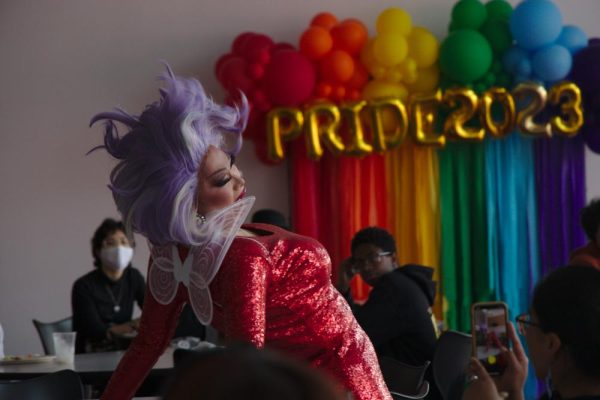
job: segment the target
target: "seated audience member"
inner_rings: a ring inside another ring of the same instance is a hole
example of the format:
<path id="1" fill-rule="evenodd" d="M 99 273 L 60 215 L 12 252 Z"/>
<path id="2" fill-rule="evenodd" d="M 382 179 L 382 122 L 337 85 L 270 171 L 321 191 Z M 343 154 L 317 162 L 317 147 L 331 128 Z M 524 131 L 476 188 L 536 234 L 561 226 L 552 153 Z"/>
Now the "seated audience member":
<path id="1" fill-rule="evenodd" d="M 546 381 L 547 391 L 542 399 L 600 400 L 600 324 L 600 271 L 590 266 L 570 266 L 553 271 L 536 286 L 529 313 L 517 316 L 518 331 L 525 337 L 536 376 Z M 502 375 L 494 380 L 489 375 L 477 359 L 473 359 L 470 366 L 469 384 L 464 393 L 463 400 L 524 399 L 523 389 L 528 369 L 528 360 L 513 327 L 510 323 L 509 336 L 513 344 L 513 349 L 504 351 L 508 366 Z"/>
<path id="2" fill-rule="evenodd" d="M 600 198 L 596 198 L 591 201 L 588 206 L 587 206 L 581 210 L 581 224 L 589 240 L 589 242 L 584 246 L 577 249 L 571 254 L 569 264 L 572 265 L 589 265 L 600 269 Z"/>
<path id="3" fill-rule="evenodd" d="M 378 356 L 387 356 L 411 365 L 423 365 L 427 360 L 431 362 L 436 342 L 436 332 L 432 317 L 431 308 L 435 294 L 435 284 L 432 280 L 433 269 L 416 265 L 408 265 L 398 268 L 396 257 L 396 245 L 393 237 L 386 231 L 377 227 L 368 227 L 356 233 L 351 243 L 351 257 L 340 264 L 337 287 L 349 302 L 357 320 L 372 341 Z M 357 272 L 373 289 L 364 305 L 355 304 L 350 294 L 349 282 Z"/>
<path id="4" fill-rule="evenodd" d="M 76 352 L 106 351 L 118 349 L 119 345 L 117 338 L 134 332 L 137 328 L 138 320 L 132 320 L 134 302 L 141 308 L 144 300 L 145 281 L 141 273 L 130 265 L 133 255 L 132 244 L 126 235 L 123 224 L 112 219 L 105 219 L 95 232 L 92 241 L 92 253 L 95 269 L 78 279 L 74 284 L 72 290 L 72 302 L 73 324 L 74 329 L 77 333 Z"/>
<path id="5" fill-rule="evenodd" d="M 290 230 L 289 224 L 288 224 L 284 215 L 278 211 L 273 209 L 260 209 L 255 212 L 252 216 L 251 221 L 253 223 L 262 223 L 274 225 L 286 230 Z"/>
<path id="6" fill-rule="evenodd" d="M 240 347 L 234 346 L 229 348 L 218 348 L 192 354 L 183 362 L 183 366 L 177 368 L 173 380 L 167 389 L 165 400 L 235 400 L 239 399 L 252 400 L 341 400 L 345 398 L 341 390 L 330 381 L 323 371 L 315 369 L 308 364 L 267 350 L 261 350 L 251 347 Z"/>

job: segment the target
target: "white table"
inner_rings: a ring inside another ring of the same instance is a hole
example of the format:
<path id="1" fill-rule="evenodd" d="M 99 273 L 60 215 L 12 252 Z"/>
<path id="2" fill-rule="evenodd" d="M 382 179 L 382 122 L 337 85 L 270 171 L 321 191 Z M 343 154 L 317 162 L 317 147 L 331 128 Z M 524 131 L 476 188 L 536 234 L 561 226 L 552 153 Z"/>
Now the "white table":
<path id="1" fill-rule="evenodd" d="M 8 365 L 0 365 L 0 380 L 24 380 L 66 369 L 70 369 L 78 373 L 84 385 L 92 385 L 101 389 L 105 386 L 125 352 L 121 351 L 83 354 L 76 354 L 74 364 L 63 364 L 52 361 L 48 362 Z M 137 396 L 154 396 L 160 394 L 160 390 L 173 369 L 173 348 L 168 348 L 158 360 L 138 392 Z"/>

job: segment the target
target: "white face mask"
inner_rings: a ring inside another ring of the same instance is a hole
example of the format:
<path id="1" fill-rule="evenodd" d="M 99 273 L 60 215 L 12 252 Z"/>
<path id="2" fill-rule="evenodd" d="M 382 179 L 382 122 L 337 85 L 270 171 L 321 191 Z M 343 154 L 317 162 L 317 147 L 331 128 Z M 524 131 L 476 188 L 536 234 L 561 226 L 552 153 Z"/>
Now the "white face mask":
<path id="1" fill-rule="evenodd" d="M 114 246 L 101 249 L 100 257 L 102 262 L 102 265 L 106 267 L 116 271 L 120 271 L 126 268 L 130 263 L 132 259 L 133 255 L 133 248 L 124 246 Z"/>

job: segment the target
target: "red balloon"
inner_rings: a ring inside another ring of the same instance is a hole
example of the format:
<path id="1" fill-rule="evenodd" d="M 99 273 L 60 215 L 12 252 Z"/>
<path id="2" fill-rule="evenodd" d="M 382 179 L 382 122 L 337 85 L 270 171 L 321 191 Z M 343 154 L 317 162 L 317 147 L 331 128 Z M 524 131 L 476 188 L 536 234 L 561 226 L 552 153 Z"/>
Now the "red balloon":
<path id="1" fill-rule="evenodd" d="M 246 70 L 248 63 L 243 59 L 239 57 L 233 57 L 221 64 L 218 77 L 225 89 L 231 93 L 240 90 L 245 93 L 250 93 L 255 86 L 255 82 L 246 75 Z"/>
<path id="2" fill-rule="evenodd" d="M 225 54 L 220 57 L 219 58 L 215 64 L 215 77 L 216 75 L 218 81 L 222 83 L 222 76 L 221 78 L 222 73 L 221 69 L 223 65 L 224 64 L 228 61 L 236 57 L 235 55 L 231 53 L 226 53 L 228 54 Z"/>
<path id="3" fill-rule="evenodd" d="M 246 42 L 258 34 L 251 32 L 246 32 L 238 35 L 234 40 L 232 44 L 231 51 L 234 54 L 239 56 L 243 56 L 243 50 L 245 47 Z"/>
<path id="4" fill-rule="evenodd" d="M 248 64 L 247 75 L 254 80 L 258 80 L 262 78 L 264 74 L 264 68 L 263 64 L 259 63 Z"/>
<path id="5" fill-rule="evenodd" d="M 239 45 L 239 51 L 241 56 L 250 62 L 267 62 L 269 53 L 274 43 L 271 38 L 265 35 L 259 34 L 255 34 L 244 41 Z"/>
<path id="6" fill-rule="evenodd" d="M 307 58 L 296 50 L 280 50 L 272 54 L 271 61 L 266 68 L 263 81 L 266 96 L 272 105 L 277 106 L 295 106 L 299 105 L 308 99 L 312 93 L 315 85 L 315 71 L 313 66 Z"/>

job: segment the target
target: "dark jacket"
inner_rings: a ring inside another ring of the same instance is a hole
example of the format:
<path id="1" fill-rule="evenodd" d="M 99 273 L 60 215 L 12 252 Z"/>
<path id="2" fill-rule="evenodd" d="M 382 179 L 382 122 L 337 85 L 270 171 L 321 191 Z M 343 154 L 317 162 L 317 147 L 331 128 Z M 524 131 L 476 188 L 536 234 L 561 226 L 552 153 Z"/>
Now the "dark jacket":
<path id="1" fill-rule="evenodd" d="M 405 265 L 381 277 L 374 286 L 365 304 L 361 306 L 354 303 L 348 292 L 346 297 L 350 304 L 357 320 L 372 341 L 378 356 L 387 356 L 411 365 L 421 365 L 432 359 L 436 342 L 436 334 L 431 318 L 431 308 L 435 295 L 435 284 L 432 280 L 433 269 L 417 265 Z"/>

